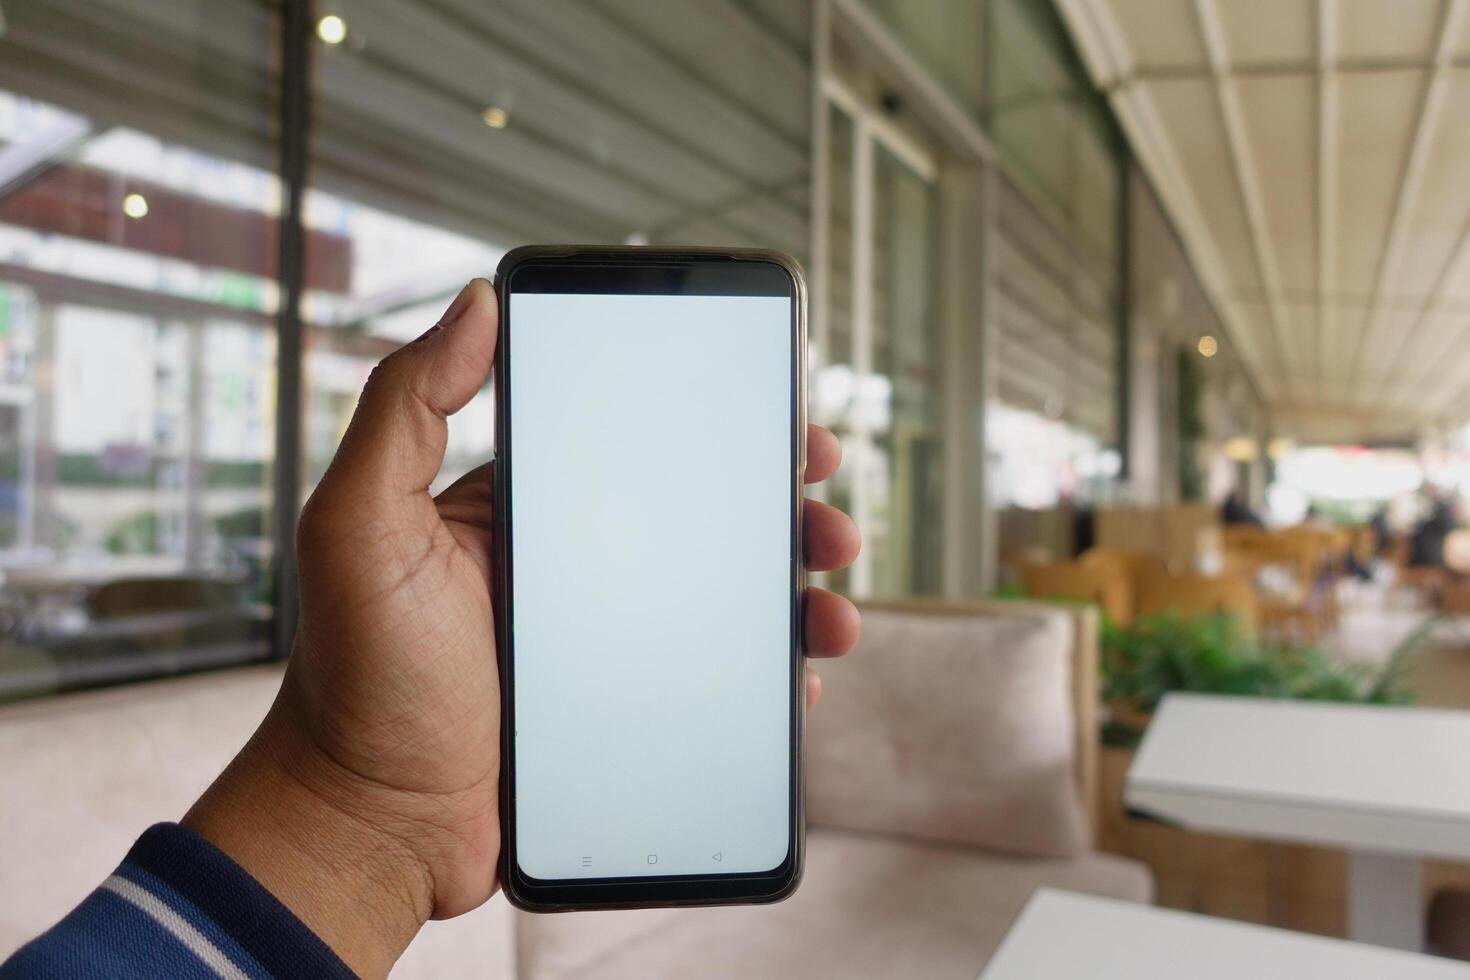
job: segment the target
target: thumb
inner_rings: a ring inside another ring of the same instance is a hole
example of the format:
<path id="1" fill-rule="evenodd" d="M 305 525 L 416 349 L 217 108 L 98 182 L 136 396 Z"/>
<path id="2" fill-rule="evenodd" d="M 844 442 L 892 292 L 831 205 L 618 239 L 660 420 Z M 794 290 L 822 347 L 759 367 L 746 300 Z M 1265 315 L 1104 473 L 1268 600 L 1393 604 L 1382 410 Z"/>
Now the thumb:
<path id="1" fill-rule="evenodd" d="M 494 288 L 482 277 L 469 282 L 456 297 L 438 323 L 417 339 L 388 356 L 373 371 L 363 391 L 352 420 L 322 484 L 346 483 L 357 494 L 407 494 L 427 491 L 442 462 L 447 440 L 447 417 L 465 406 L 485 382 L 493 361 L 498 329 L 498 310 Z"/>

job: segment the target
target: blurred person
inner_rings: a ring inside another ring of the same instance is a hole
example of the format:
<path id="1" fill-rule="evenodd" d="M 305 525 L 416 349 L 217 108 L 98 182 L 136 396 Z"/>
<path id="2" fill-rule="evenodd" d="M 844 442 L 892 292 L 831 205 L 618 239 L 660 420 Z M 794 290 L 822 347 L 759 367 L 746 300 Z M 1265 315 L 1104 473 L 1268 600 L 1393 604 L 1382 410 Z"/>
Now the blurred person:
<path id="1" fill-rule="evenodd" d="M 1387 504 L 1376 509 L 1371 518 L 1365 523 L 1355 528 L 1345 558 L 1345 568 L 1348 574 L 1361 581 L 1368 582 L 1378 577 L 1382 564 L 1381 559 L 1389 540 Z"/>
<path id="2" fill-rule="evenodd" d="M 1430 488 L 1428 513 L 1414 528 L 1410 536 L 1409 565 L 1415 567 L 1443 567 L 1444 542 L 1446 538 L 1458 525 L 1452 492 L 1438 488 Z"/>
<path id="3" fill-rule="evenodd" d="M 1248 505 L 1241 490 L 1237 487 L 1231 490 L 1221 507 L 1221 521 L 1227 525 L 1248 525 L 1260 527 L 1264 527 L 1264 522 Z"/>
<path id="4" fill-rule="evenodd" d="M 1393 532 L 1390 522 L 1389 506 L 1386 502 L 1378 508 L 1368 522 L 1367 528 L 1371 535 L 1372 548 L 1371 553 L 1375 557 L 1383 554 L 1387 551 L 1393 536 Z"/>
<path id="5" fill-rule="evenodd" d="M 449 416 L 465 406 L 489 376 L 499 318 L 492 285 L 475 279 L 459 294 L 438 324 L 374 369 L 333 463 L 303 510 L 297 533 L 300 575 L 300 625 L 280 692 L 254 736 L 178 824 L 158 824 L 144 832 L 113 875 L 59 923 L 0 965 L 0 978 L 384 976 L 427 920 L 457 916 L 480 906 L 497 890 L 500 697 L 491 613 L 491 473 L 478 467 L 435 498 L 426 490 L 442 464 Z M 848 599 L 811 587 L 805 597 L 805 647 L 811 656 L 841 656 L 857 642 L 858 613 Z M 807 500 L 802 523 L 808 569 L 844 568 L 858 553 L 858 531 L 847 514 Z M 810 428 L 805 480 L 822 481 L 837 469 L 841 448 L 831 432 Z M 812 673 L 807 690 L 814 704 L 821 687 Z"/>

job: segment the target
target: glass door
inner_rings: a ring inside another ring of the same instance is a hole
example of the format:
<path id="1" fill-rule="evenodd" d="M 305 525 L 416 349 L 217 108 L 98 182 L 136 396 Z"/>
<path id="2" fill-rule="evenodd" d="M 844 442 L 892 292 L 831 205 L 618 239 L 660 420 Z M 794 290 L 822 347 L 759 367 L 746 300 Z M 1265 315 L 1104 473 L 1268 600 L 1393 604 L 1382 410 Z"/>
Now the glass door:
<path id="1" fill-rule="evenodd" d="M 832 575 L 827 583 L 856 597 L 931 594 L 940 592 L 942 529 L 940 502 L 944 457 L 940 416 L 941 398 L 935 243 L 937 226 L 935 157 L 926 142 L 907 128 L 896 110 L 860 96 L 855 87 L 830 77 L 825 86 L 828 98 L 828 247 L 824 320 L 814 349 L 813 414 L 843 439 L 845 459 L 828 492 L 830 501 L 852 513 L 864 535 L 864 551 L 850 570 Z"/>

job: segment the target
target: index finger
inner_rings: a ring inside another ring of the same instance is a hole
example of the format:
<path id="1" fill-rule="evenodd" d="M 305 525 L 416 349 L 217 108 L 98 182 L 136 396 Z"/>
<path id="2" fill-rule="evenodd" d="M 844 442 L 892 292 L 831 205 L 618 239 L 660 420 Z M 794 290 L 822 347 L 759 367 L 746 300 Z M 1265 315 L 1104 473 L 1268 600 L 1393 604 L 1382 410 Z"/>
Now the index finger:
<path id="1" fill-rule="evenodd" d="M 833 433 L 820 425 L 809 424 L 807 428 L 807 446 L 804 482 L 809 483 L 821 482 L 831 476 L 837 469 L 841 461 L 842 453 L 840 441 Z"/>

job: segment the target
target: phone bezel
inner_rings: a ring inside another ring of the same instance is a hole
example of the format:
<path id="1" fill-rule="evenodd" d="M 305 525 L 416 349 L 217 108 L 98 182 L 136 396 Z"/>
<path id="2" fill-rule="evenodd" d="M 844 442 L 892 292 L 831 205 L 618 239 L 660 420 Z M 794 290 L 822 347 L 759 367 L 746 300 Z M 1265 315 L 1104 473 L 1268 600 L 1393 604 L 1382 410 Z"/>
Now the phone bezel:
<path id="1" fill-rule="evenodd" d="M 532 911 L 545 911 L 773 902 L 789 896 L 800 882 L 804 856 L 804 787 L 802 758 L 805 712 L 805 675 L 802 628 L 805 576 L 801 535 L 802 481 L 806 445 L 806 293 L 800 266 L 788 256 L 767 250 L 562 246 L 533 246 L 514 249 L 500 262 L 495 276 L 500 312 L 500 330 L 494 372 L 496 407 L 496 459 L 494 483 L 495 539 L 494 605 L 502 698 L 500 817 L 502 841 L 499 879 L 512 906 Z M 513 591 L 510 474 L 514 456 L 511 435 L 512 393 L 509 386 L 511 298 L 516 291 L 736 295 L 772 295 L 776 281 L 782 284 L 792 306 L 791 605 L 791 761 L 790 846 L 784 862 L 770 872 L 545 880 L 524 874 L 516 859 L 515 802 Z"/>

